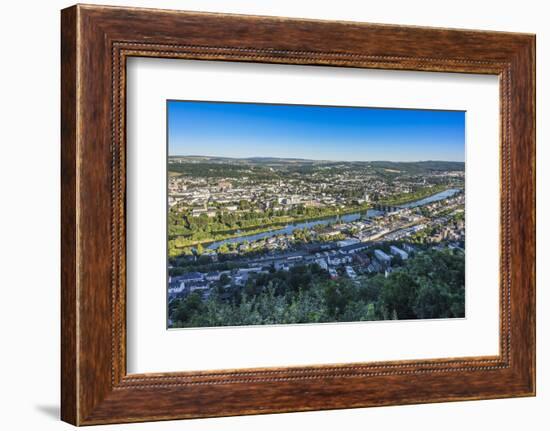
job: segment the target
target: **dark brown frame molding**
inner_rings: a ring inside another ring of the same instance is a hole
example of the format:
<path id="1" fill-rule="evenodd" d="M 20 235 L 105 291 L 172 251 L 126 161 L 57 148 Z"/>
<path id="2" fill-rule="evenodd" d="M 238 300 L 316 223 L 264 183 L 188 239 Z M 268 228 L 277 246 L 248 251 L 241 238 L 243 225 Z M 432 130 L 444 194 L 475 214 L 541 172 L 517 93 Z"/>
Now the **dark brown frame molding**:
<path id="1" fill-rule="evenodd" d="M 62 11 L 61 42 L 62 50 L 61 137 L 62 244 L 61 419 L 79 425 L 345 408 L 525 396 L 535 395 L 535 36 L 526 34 L 397 26 L 159 10 L 77 5 Z M 493 357 L 447 358 L 428 360 L 235 370 L 128 375 L 126 371 L 125 282 L 125 135 L 126 59 L 130 56 L 334 66 L 365 68 L 493 74 L 500 76 L 501 146 L 500 355 Z"/>

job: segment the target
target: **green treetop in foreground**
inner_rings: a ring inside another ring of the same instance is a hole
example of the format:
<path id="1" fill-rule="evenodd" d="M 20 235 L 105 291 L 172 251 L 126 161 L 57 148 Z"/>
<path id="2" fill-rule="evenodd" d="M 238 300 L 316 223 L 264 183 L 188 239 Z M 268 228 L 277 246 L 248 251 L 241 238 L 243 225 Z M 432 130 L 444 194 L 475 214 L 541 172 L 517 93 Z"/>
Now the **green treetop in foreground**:
<path id="1" fill-rule="evenodd" d="M 288 271 L 272 271 L 268 274 L 259 274 L 251 276 L 244 287 L 224 287 L 222 281 L 207 299 L 203 300 L 198 292 L 170 303 L 169 313 L 174 327 L 195 327 L 340 322 L 400 319 L 419 319 L 464 317 L 465 290 L 464 285 L 464 254 L 460 252 L 430 250 L 416 255 L 386 277 L 380 274 L 367 278 L 360 278 L 355 281 L 342 277 L 332 281 L 326 272 L 316 265 L 298 266 Z"/>

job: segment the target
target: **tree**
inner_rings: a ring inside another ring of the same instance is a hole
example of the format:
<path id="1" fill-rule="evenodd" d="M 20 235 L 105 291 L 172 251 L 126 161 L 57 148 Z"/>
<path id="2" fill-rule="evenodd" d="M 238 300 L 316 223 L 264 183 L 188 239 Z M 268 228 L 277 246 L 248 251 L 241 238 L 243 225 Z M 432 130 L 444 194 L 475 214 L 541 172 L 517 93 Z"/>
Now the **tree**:
<path id="1" fill-rule="evenodd" d="M 202 307 L 202 300 L 200 295 L 198 292 L 194 292 L 187 296 L 184 300 L 180 301 L 174 312 L 173 319 L 176 323 L 181 322 L 185 323 L 193 319 L 195 315 L 199 313 Z"/>
<path id="2" fill-rule="evenodd" d="M 376 311 L 374 303 L 370 302 L 372 303 L 368 303 L 367 309 L 366 320 L 370 321 L 377 320 Z"/>
<path id="3" fill-rule="evenodd" d="M 228 243 L 223 243 L 217 248 L 217 252 L 222 254 L 226 254 L 229 253 L 229 248 L 227 244 Z"/>
<path id="4" fill-rule="evenodd" d="M 359 293 L 360 298 L 364 300 L 373 302 L 378 300 L 386 282 L 386 278 L 381 274 L 377 274 L 377 275 L 369 279 L 363 280 L 361 286 Z"/>
<path id="5" fill-rule="evenodd" d="M 395 311 L 399 319 L 412 319 L 416 317 L 414 310 L 414 306 L 418 288 L 417 284 L 409 274 L 403 271 L 394 271 L 388 278 L 382 291 L 382 299 L 388 310 L 391 312 Z"/>
<path id="6" fill-rule="evenodd" d="M 386 278 L 379 274 L 372 277 L 362 275 L 358 284 L 344 277 L 331 281 L 326 271 L 314 264 L 298 265 L 287 271 L 277 271 L 273 268 L 267 273 L 250 274 L 245 287 L 229 286 L 230 277 L 223 273 L 205 300 L 197 291 L 183 298 L 171 301 L 169 305 L 169 315 L 176 327 L 211 326 L 323 322 L 459 317 L 464 317 L 464 253 L 430 250 L 421 252 L 407 260 Z M 188 259 L 180 258 L 170 261 L 178 265 L 185 265 L 183 273 L 191 269 L 203 271 L 230 269 L 237 266 L 234 262 L 212 263 L 200 266 L 198 259 L 192 262 Z M 182 268 L 176 268 L 178 273 L 182 272 Z"/>
<path id="7" fill-rule="evenodd" d="M 423 319 L 432 318 L 441 318 L 452 317 L 451 304 L 451 297 L 448 290 L 448 287 L 441 283 L 430 281 L 428 281 L 420 287 L 418 293 L 415 303 L 413 307 L 417 318 Z"/>

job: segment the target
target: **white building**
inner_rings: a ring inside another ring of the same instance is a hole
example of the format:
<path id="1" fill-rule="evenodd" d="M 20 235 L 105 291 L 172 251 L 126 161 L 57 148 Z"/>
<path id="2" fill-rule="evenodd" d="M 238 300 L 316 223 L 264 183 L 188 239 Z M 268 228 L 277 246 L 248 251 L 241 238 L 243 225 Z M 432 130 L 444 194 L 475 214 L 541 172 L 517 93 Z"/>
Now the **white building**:
<path id="1" fill-rule="evenodd" d="M 337 242 L 337 246 L 339 247 L 343 247 L 352 245 L 356 244 L 360 242 L 359 239 L 351 238 L 350 239 L 342 240 Z"/>
<path id="2" fill-rule="evenodd" d="M 199 283 L 201 284 L 197 284 L 190 286 L 189 287 L 190 292 L 192 292 L 200 290 L 205 290 L 209 289 L 209 287 L 207 283 Z M 182 285 L 184 284 L 182 281 Z"/>
<path id="3" fill-rule="evenodd" d="M 408 253 L 401 249 L 393 245 L 391 245 L 390 248 L 391 253 L 394 255 L 399 256 L 404 260 L 408 259 Z"/>
<path id="4" fill-rule="evenodd" d="M 328 265 L 325 259 L 318 258 L 320 259 L 316 259 L 316 262 L 322 269 L 327 270 L 328 270 Z"/>
<path id="5" fill-rule="evenodd" d="M 206 280 L 211 282 L 215 281 L 219 281 L 221 277 L 221 272 L 211 272 L 206 275 Z"/>
<path id="6" fill-rule="evenodd" d="M 390 263 L 391 261 L 391 256 L 387 255 L 386 253 L 379 249 L 376 249 L 374 252 L 375 255 L 378 260 L 383 263 Z"/>
<path id="7" fill-rule="evenodd" d="M 176 295 L 184 291 L 185 287 L 184 281 L 183 283 L 182 281 L 178 286 L 169 288 L 168 291 L 170 295 Z"/>

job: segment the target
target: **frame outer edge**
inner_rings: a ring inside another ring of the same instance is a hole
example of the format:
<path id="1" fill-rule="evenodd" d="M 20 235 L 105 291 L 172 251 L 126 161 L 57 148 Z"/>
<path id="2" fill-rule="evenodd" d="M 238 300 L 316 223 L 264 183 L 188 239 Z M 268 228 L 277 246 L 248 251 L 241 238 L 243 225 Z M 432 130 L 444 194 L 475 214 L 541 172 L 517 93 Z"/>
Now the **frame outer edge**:
<path id="1" fill-rule="evenodd" d="M 526 180 L 529 184 L 529 193 L 526 197 L 526 203 L 529 213 L 529 229 L 527 233 L 529 244 L 526 254 L 529 254 L 528 262 L 530 279 L 529 284 L 524 290 L 529 306 L 526 318 L 528 337 L 528 343 L 526 364 L 527 370 L 526 376 L 527 380 L 527 389 L 526 393 L 530 396 L 536 396 L 536 273 L 536 157 L 536 35 L 530 35 L 527 39 L 526 46 L 522 53 L 520 63 L 526 72 L 523 78 L 526 89 L 526 110 L 530 115 L 523 115 L 525 123 L 524 127 L 526 139 L 526 151 L 528 155 L 526 162 L 526 169 L 529 173 Z"/>
<path id="2" fill-rule="evenodd" d="M 77 182 L 77 147 L 78 55 L 78 7 L 74 6 L 61 11 L 61 176 L 61 337 L 61 404 L 60 415 L 62 420 L 74 425 L 79 423 L 78 357 L 77 294 L 77 201 L 78 197 Z"/>
<path id="3" fill-rule="evenodd" d="M 112 304 L 106 295 L 104 270 L 101 279 L 88 271 L 93 265 L 103 268 L 108 257 L 94 258 L 97 244 L 103 247 L 105 239 L 94 240 L 86 223 L 96 212 L 88 203 L 95 181 L 104 187 L 105 183 L 94 175 L 87 157 L 105 169 L 105 158 L 97 153 L 108 149 L 103 141 L 106 131 L 93 131 L 94 114 L 105 121 L 108 109 L 103 93 L 106 89 L 85 78 L 96 71 L 99 84 L 106 84 L 108 65 L 91 61 L 95 51 L 105 59 L 111 42 L 133 30 L 121 23 L 147 12 L 156 13 L 147 9 L 110 8 L 104 21 L 103 7 L 77 5 L 62 11 L 62 63 L 61 124 L 62 260 L 62 325 L 61 416 L 64 421 L 76 425 L 235 415 L 403 404 L 534 395 L 534 282 L 534 262 L 522 263 L 520 272 L 527 275 L 522 292 L 514 297 L 527 306 L 523 314 L 526 319 L 516 332 L 515 340 L 521 340 L 521 334 L 528 334 L 519 345 L 528 350 L 514 356 L 514 374 L 498 372 L 494 377 L 503 377 L 510 386 L 508 392 L 480 377 L 473 391 L 426 399 L 418 395 L 391 401 L 365 400 L 350 402 L 334 399 L 327 381 L 312 381 L 305 387 L 317 391 L 317 396 L 307 404 L 296 406 L 288 404 L 288 393 L 281 391 L 295 388 L 288 383 L 284 386 L 272 383 L 259 385 L 249 382 L 224 385 L 210 392 L 209 385 L 198 385 L 184 389 L 164 388 L 120 390 L 118 378 L 107 378 L 106 367 L 115 359 L 107 351 L 107 329 L 112 328 L 103 315 Z M 534 258 L 534 184 L 534 80 L 517 87 L 524 104 L 513 110 L 524 108 L 532 117 L 522 118 L 520 127 L 529 134 L 520 140 L 525 146 L 516 162 L 523 168 L 530 168 L 529 174 L 515 183 L 526 187 L 516 204 L 528 212 L 526 225 L 522 231 L 530 240 L 521 248 Z M 514 59 L 525 80 L 534 79 L 534 36 L 503 34 L 503 55 Z M 197 403 L 229 399 L 245 389 L 279 395 L 279 404 L 270 407 L 241 404 L 199 413 Z M 147 398 L 151 401 L 156 395 L 172 406 L 170 414 L 153 414 Z M 176 40 L 186 38 L 203 44 L 203 37 L 192 34 L 172 35 Z M 250 18 L 236 15 L 228 19 L 230 25 Z M 197 15 L 173 11 L 192 23 Z M 418 70 L 425 65 L 421 55 L 411 70 Z M 172 37 L 171 28 L 160 33 L 165 37 Z M 288 23 L 305 24 L 302 20 L 288 19 Z M 340 391 L 352 398 L 346 381 L 346 388 Z M 362 385 L 363 394 L 368 398 L 368 387 Z M 228 49 L 237 49 L 236 40 Z M 262 17 L 267 20 L 280 19 L 275 17 Z M 380 26 L 373 26 L 373 30 L 381 31 Z M 142 20 L 141 26 L 152 24 Z M 90 283 L 96 287 L 92 295 Z M 107 213 L 104 206 L 98 213 Z M 204 14 L 210 20 L 214 19 L 212 15 Z M 429 49 L 423 44 L 419 50 Z M 391 62 L 389 69 L 398 64 Z"/>
<path id="4" fill-rule="evenodd" d="M 531 228 L 532 242 L 531 283 L 529 287 L 530 311 L 529 319 L 530 333 L 530 347 L 529 352 L 530 356 L 529 383 L 529 396 L 536 396 L 537 388 L 537 369 L 536 352 L 537 348 L 536 327 L 536 245 L 537 238 L 536 233 L 536 156 L 536 34 L 528 38 L 527 59 L 526 63 L 530 69 L 526 79 L 530 92 L 527 103 L 529 104 L 531 112 L 530 123 L 526 125 L 529 132 L 529 146 L 531 151 L 529 163 L 530 167 L 529 178 L 532 182 L 532 190 L 528 197 L 531 208 Z"/>
<path id="5" fill-rule="evenodd" d="M 536 328 L 536 269 L 537 265 L 536 260 L 536 243 L 537 239 L 536 232 L 536 181 L 536 172 L 537 168 L 536 155 L 537 150 L 536 143 L 537 138 L 536 129 L 536 35 L 533 35 L 530 46 L 530 54 L 532 62 L 532 72 L 531 79 L 533 84 L 531 100 L 532 108 L 532 139 L 533 153 L 531 162 L 532 166 L 533 190 L 531 198 L 533 203 L 532 216 L 534 244 L 533 245 L 535 255 L 533 261 L 533 284 L 532 289 L 533 315 L 531 320 L 533 349 L 532 354 L 532 370 L 531 375 L 533 380 L 532 389 L 532 395 L 536 397 L 537 389 L 537 364 L 536 359 L 537 355 Z"/>
<path id="6" fill-rule="evenodd" d="M 513 54 L 510 71 L 512 78 L 511 100 L 512 98 L 510 132 L 513 143 L 511 147 L 511 176 L 510 180 L 512 189 L 511 208 L 511 222 L 516 228 L 511 250 L 512 267 L 510 276 L 512 281 L 512 313 L 513 317 L 512 340 L 514 347 L 511 353 L 511 357 L 516 383 L 521 396 L 536 396 L 536 186 L 535 85 L 536 58 L 535 49 L 536 40 L 534 35 L 528 35 Z"/>

